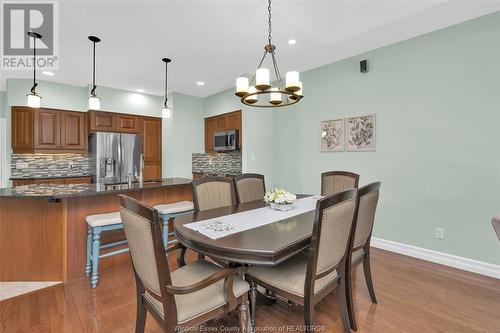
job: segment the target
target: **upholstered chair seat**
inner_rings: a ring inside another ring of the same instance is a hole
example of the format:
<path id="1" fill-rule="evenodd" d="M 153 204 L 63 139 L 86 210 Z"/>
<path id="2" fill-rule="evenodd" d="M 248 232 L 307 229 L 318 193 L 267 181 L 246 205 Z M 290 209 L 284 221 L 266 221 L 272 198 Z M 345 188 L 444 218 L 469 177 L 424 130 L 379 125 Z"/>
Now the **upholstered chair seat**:
<path id="1" fill-rule="evenodd" d="M 224 305 L 227 301 L 225 297 L 224 284 L 224 280 L 219 281 L 201 290 L 185 295 L 175 295 L 175 299 L 177 310 L 177 319 L 179 325 L 187 322 L 208 312 Z M 178 287 L 193 285 L 214 274 L 221 270 L 222 268 L 210 262 L 202 260 L 198 260 L 179 268 L 171 273 L 172 284 Z M 233 282 L 233 292 L 236 297 L 241 296 L 249 291 L 249 284 L 241 278 L 235 278 Z M 156 308 L 163 315 L 163 304 L 147 293 L 143 294 Z"/>
<path id="2" fill-rule="evenodd" d="M 261 281 L 267 284 L 272 285 L 282 290 L 300 297 L 304 297 L 304 287 L 306 279 L 306 273 L 308 261 L 308 254 L 300 254 L 274 267 L 250 266 L 248 270 L 248 274 Z M 321 289 L 337 279 L 337 272 L 336 270 L 325 276 L 315 281 L 314 293 L 319 293 Z"/>

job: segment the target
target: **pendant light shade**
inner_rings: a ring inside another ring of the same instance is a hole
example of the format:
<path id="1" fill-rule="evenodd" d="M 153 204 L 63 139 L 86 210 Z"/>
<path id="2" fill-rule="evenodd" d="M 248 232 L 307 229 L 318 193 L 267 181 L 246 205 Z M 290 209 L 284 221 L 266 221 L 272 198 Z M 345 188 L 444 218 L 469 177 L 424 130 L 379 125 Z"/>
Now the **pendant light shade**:
<path id="1" fill-rule="evenodd" d="M 268 43 L 264 48 L 264 53 L 251 80 L 244 77 L 237 78 L 236 83 L 236 91 L 235 95 L 240 98 L 241 103 L 249 106 L 260 107 L 277 107 L 288 106 L 299 102 L 303 98 L 302 91 L 302 84 L 300 81 L 298 71 L 291 71 L 286 74 L 286 82 L 283 84 L 276 57 L 276 46 L 272 44 L 272 26 L 271 22 L 272 18 L 271 4 L 271 0 L 268 0 Z M 271 61 L 271 70 L 262 66 L 267 56 Z M 276 82 L 276 87 L 271 89 L 271 82 Z M 273 73 L 273 78 L 270 77 Z"/>
<path id="2" fill-rule="evenodd" d="M 162 118 L 167 119 L 171 118 L 172 114 L 172 110 L 168 107 L 168 65 L 171 61 L 171 59 L 167 58 L 162 58 L 162 61 L 165 62 L 165 86 L 164 97 L 164 101 L 162 109 Z"/>
<path id="3" fill-rule="evenodd" d="M 29 107 L 36 108 L 40 108 L 41 104 L 41 96 L 36 93 L 36 88 L 38 84 L 36 82 L 36 40 L 42 38 L 41 34 L 34 32 L 30 31 L 26 34 L 32 38 L 33 38 L 33 85 L 31 89 L 30 88 L 30 92 L 27 96 L 27 104 Z"/>
<path id="4" fill-rule="evenodd" d="M 93 44 L 93 62 L 92 83 L 92 87 L 90 95 L 88 99 L 88 108 L 91 110 L 100 110 L 101 104 L 100 98 L 97 96 L 96 91 L 96 79 L 95 81 L 96 73 L 95 62 L 96 58 L 95 53 L 96 43 L 100 43 L 101 39 L 95 36 L 88 36 L 88 38 Z"/>

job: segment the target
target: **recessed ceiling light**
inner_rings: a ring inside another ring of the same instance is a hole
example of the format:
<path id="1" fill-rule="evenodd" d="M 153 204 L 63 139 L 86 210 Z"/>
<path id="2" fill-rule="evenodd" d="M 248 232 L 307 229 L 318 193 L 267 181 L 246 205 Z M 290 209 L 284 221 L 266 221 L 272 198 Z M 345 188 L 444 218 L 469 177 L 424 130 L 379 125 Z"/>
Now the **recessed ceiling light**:
<path id="1" fill-rule="evenodd" d="M 49 76 L 53 76 L 56 74 L 50 71 L 43 71 L 42 74 Z"/>
<path id="2" fill-rule="evenodd" d="M 136 91 L 140 93 L 144 93 L 146 91 L 143 89 L 137 89 Z"/>
<path id="3" fill-rule="evenodd" d="M 196 85 L 200 86 L 204 86 L 205 84 L 205 82 L 199 81 L 198 82 L 197 80 Z"/>
<path id="4" fill-rule="evenodd" d="M 288 42 L 289 45 L 293 45 L 296 44 L 297 41 L 294 39 L 290 39 Z"/>

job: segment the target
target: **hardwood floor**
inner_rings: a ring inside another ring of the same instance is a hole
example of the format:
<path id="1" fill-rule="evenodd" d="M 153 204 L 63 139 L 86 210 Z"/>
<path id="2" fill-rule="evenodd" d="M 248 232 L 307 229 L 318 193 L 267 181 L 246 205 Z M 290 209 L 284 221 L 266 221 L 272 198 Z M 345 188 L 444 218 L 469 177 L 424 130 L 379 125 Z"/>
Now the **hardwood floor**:
<path id="1" fill-rule="evenodd" d="M 364 281 L 362 269 L 358 268 L 355 274 L 354 298 L 359 332 L 454 332 L 500 332 L 500 281 L 377 249 L 372 250 L 372 269 L 378 305 L 372 304 Z M 87 279 L 77 280 L 64 286 L 60 285 L 0 302 L 0 332 L 134 332 L 135 318 L 135 286 L 131 266 L 125 265 L 102 273 L 98 289 L 92 290 Z M 256 323 L 260 332 L 276 332 L 282 327 L 299 325 L 303 323 L 301 308 L 281 301 L 271 306 L 257 306 Z M 341 324 L 333 293 L 315 307 L 315 323 L 322 326 L 326 332 L 341 332 Z M 194 331 L 216 332 L 227 331 L 238 326 L 238 317 L 234 314 L 229 317 L 214 321 Z M 161 332 L 152 318 L 148 316 L 146 332 Z M 170 265 L 175 266 L 173 257 Z"/>

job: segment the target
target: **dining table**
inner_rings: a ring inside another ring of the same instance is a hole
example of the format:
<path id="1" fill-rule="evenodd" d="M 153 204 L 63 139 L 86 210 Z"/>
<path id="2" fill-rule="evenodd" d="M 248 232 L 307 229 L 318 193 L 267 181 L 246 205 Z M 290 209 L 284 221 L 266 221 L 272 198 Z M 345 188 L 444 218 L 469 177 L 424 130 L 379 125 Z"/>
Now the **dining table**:
<path id="1" fill-rule="evenodd" d="M 263 200 L 259 200 L 235 205 L 202 211 L 197 211 L 176 217 L 173 224 L 175 235 L 178 241 L 187 248 L 204 255 L 238 265 L 252 265 L 275 266 L 309 248 L 311 241 L 311 237 L 315 216 L 315 209 L 304 212 L 298 212 L 298 215 L 290 216 L 290 212 L 270 211 L 264 211 L 270 209 Z M 214 239 L 191 227 L 195 222 L 214 220 L 222 218 L 227 221 L 231 221 L 233 216 L 236 224 L 243 212 L 246 219 L 261 219 L 267 216 L 273 216 L 272 222 L 259 221 L 262 225 Z M 306 195 L 297 195 L 298 200 L 305 199 L 312 196 Z M 316 198 L 308 207 L 315 207 Z"/>

